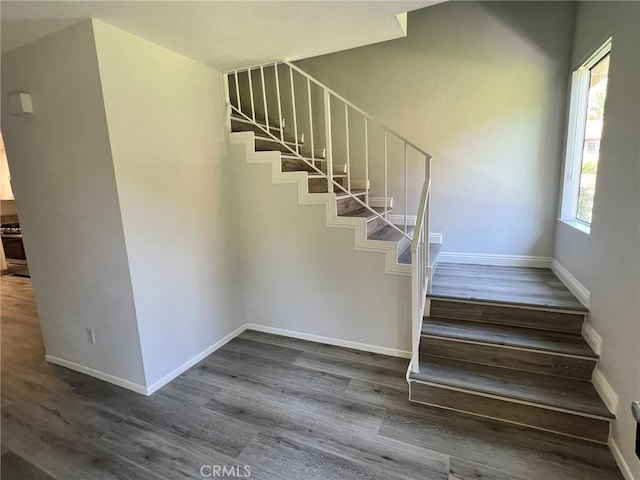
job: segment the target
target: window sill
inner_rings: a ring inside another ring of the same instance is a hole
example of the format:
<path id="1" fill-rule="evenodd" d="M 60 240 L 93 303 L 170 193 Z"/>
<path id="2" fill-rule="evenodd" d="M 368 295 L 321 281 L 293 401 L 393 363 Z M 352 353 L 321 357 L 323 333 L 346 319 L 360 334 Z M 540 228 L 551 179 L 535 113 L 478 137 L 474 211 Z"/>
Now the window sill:
<path id="1" fill-rule="evenodd" d="M 560 219 L 560 223 L 561 222 L 580 231 L 585 234 L 590 235 L 590 225 L 579 221 L 574 219 Z"/>

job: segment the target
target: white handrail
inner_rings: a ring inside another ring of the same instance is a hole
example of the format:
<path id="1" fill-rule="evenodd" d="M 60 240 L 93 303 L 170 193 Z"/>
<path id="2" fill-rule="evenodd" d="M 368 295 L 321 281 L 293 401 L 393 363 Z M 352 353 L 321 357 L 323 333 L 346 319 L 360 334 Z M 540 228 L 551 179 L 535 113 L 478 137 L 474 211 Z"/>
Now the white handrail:
<path id="1" fill-rule="evenodd" d="M 431 288 L 432 276 L 432 269 L 430 261 L 429 242 L 430 220 L 430 200 L 431 184 L 430 159 L 426 166 L 424 182 L 411 246 L 412 266 L 412 344 L 410 369 L 411 373 L 419 373 L 419 347 L 423 320 L 424 316 L 429 314 L 429 302 L 427 295 Z"/>

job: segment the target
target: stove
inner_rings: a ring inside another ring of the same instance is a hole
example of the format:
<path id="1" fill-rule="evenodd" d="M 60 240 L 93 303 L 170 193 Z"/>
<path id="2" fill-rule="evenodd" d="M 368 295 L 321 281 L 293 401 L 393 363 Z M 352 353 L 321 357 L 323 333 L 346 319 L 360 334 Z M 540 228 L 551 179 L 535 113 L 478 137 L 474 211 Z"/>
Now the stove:
<path id="1" fill-rule="evenodd" d="M 0 226 L 0 233 L 4 235 L 21 235 L 21 228 L 19 223 L 6 223 L 1 225 Z"/>

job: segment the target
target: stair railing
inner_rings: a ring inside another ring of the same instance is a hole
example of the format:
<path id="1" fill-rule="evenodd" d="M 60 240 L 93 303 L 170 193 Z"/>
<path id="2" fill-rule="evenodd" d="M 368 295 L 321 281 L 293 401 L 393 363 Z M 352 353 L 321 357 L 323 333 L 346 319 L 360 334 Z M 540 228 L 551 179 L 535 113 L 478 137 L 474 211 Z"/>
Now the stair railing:
<path id="1" fill-rule="evenodd" d="M 327 179 L 328 192 L 335 193 L 341 197 L 348 197 L 408 239 L 412 239 L 409 222 L 408 197 L 409 153 L 413 152 L 424 159 L 426 166 L 430 164 L 431 156 L 399 134 L 392 130 L 298 67 L 285 60 L 261 65 L 233 70 L 226 73 L 227 100 L 232 112 L 257 126 L 269 138 L 279 141 L 288 150 L 288 154 L 302 161 L 321 177 Z M 396 225 L 389 217 L 393 199 L 390 194 L 389 175 L 390 152 L 389 144 L 392 139 L 401 142 L 403 171 L 402 188 L 403 205 L 401 225 Z M 369 195 L 371 171 L 370 153 L 371 131 L 374 125 L 383 131 L 383 178 L 381 182 L 383 196 L 374 202 Z M 339 134 L 345 147 L 346 175 L 346 186 L 336 180 L 334 138 Z M 352 163 L 351 149 L 355 143 L 362 145 L 364 161 L 364 181 L 356 182 L 352 177 Z M 299 112 L 306 112 L 306 128 L 310 138 L 311 147 L 308 153 L 302 151 L 299 133 Z M 284 110 L 291 114 L 293 134 L 293 141 L 287 143 L 282 119 Z M 353 133 L 350 129 L 350 121 L 354 122 L 354 117 L 360 117 L 362 124 L 362 135 L 358 142 L 352 140 Z M 324 128 L 324 159 L 320 158 L 316 147 L 318 127 Z M 332 108 L 337 102 L 338 106 L 334 115 L 340 114 L 344 120 L 344 131 L 338 132 L 334 124 Z M 321 92 L 323 102 L 314 101 L 313 89 Z M 326 160 L 326 172 L 317 166 L 317 160 Z M 360 184 L 364 184 L 364 200 L 356 190 Z M 273 121 L 268 113 L 277 110 L 277 121 Z M 317 117 L 320 102 L 322 106 L 322 120 Z M 374 209 L 382 202 L 382 213 Z M 270 72 L 271 82 L 265 80 Z M 286 109 L 284 98 L 289 104 Z"/>
<path id="2" fill-rule="evenodd" d="M 268 137 L 286 147 L 290 155 L 304 162 L 311 170 L 327 180 L 328 191 L 343 196 L 347 196 L 407 238 L 411 239 L 412 275 L 412 355 L 408 372 L 419 372 L 419 345 L 423 317 L 429 310 L 429 302 L 426 296 L 431 284 L 432 270 L 430 266 L 429 251 L 431 175 L 431 156 L 402 136 L 389 128 L 355 105 L 298 67 L 286 61 L 281 61 L 229 71 L 225 74 L 227 101 L 231 111 L 258 127 Z M 389 212 L 392 207 L 389 189 L 390 139 L 401 141 L 403 211 L 401 228 L 389 220 Z M 374 125 L 382 129 L 383 143 L 382 214 L 374 209 L 369 194 L 369 185 L 371 173 L 370 154 L 371 131 Z M 364 201 L 354 192 L 351 165 L 351 141 L 350 115 L 359 117 L 362 122 L 362 135 L 358 140 L 363 147 L 364 167 Z M 410 151 L 416 152 L 424 161 L 424 179 L 413 232 L 409 232 L 409 191 L 408 183 L 409 169 L 408 164 Z M 346 186 L 334 179 L 334 133 L 338 133 L 332 117 L 332 102 L 338 102 L 338 112 L 344 111 L 344 136 L 346 168 Z M 320 125 L 324 130 L 326 172 L 317 166 L 316 133 Z M 306 128 L 311 144 L 309 155 L 303 154 L 299 134 L 299 113 L 306 111 Z M 285 109 L 283 97 L 288 101 L 293 124 L 293 142 L 286 142 L 283 115 Z M 277 121 L 273 123 L 269 114 L 270 104 L 272 109 L 277 110 Z M 320 91 L 322 100 L 314 99 L 312 92 L 314 88 Z M 301 95 L 296 89 L 296 76 L 303 86 Z M 316 117 L 321 103 L 322 117 L 320 122 Z M 268 83 L 265 76 L 272 71 L 272 83 Z M 256 110 L 256 105 L 262 105 L 261 116 Z M 282 82 L 282 69 L 285 78 Z M 253 88 L 256 82 L 259 88 Z M 241 83 L 240 76 L 245 77 Z"/>
<path id="3" fill-rule="evenodd" d="M 430 160 L 426 166 L 426 179 L 423 187 L 411 246 L 412 268 L 412 340 L 411 359 L 409 371 L 413 373 L 419 373 L 419 349 L 423 319 L 425 315 L 429 313 L 429 300 L 426 295 L 431 288 L 432 271 L 429 248 L 430 216 L 431 177 L 430 166 Z"/>

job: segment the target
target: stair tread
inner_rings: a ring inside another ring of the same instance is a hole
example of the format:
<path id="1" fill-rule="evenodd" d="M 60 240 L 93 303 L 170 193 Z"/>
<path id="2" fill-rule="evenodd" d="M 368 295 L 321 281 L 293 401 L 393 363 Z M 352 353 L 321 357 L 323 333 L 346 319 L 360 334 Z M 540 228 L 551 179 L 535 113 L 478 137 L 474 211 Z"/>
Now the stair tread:
<path id="1" fill-rule="evenodd" d="M 352 189 L 351 191 L 351 195 L 341 190 L 337 187 L 335 187 L 334 192 L 336 194 L 337 198 L 347 198 L 351 196 L 352 195 L 359 196 L 363 195 L 367 193 L 367 191 L 363 189 Z"/>
<path id="2" fill-rule="evenodd" d="M 394 241 L 396 242 L 405 239 L 410 245 L 410 240 L 405 237 L 404 234 L 394 228 L 390 225 L 386 225 L 370 235 L 369 239 L 373 240 L 388 241 Z M 408 230 L 408 234 L 411 235 L 411 230 Z M 398 226 L 401 230 L 403 228 Z M 410 228 L 413 229 L 413 227 Z"/>
<path id="3" fill-rule="evenodd" d="M 424 320 L 422 334 L 448 338 L 531 349 L 549 352 L 553 352 L 597 359 L 598 355 L 594 353 L 581 335 L 511 326 L 431 317 Z"/>
<path id="4" fill-rule="evenodd" d="M 313 159 L 309 156 L 302 154 L 301 153 L 301 157 L 311 163 L 314 161 L 319 162 L 324 162 L 327 161 L 323 158 L 314 157 L 316 158 L 314 159 Z M 289 154 L 282 152 L 281 157 L 282 159 L 295 160 L 301 160 L 298 156 L 293 154 Z"/>
<path id="5" fill-rule="evenodd" d="M 429 243 L 429 267 L 435 268 L 437 261 L 440 249 L 441 249 L 441 244 L 437 243 Z M 410 248 L 406 248 L 399 256 L 398 263 L 407 264 L 411 264 L 411 252 Z"/>
<path id="6" fill-rule="evenodd" d="M 572 379 L 493 366 L 489 366 L 451 359 L 426 355 L 421 355 L 419 365 L 420 373 L 411 374 L 411 378 L 419 381 L 435 383 L 527 402 L 563 410 L 578 414 L 582 413 L 609 419 L 616 418 L 609 412 L 590 381 Z"/>
<path id="7" fill-rule="evenodd" d="M 267 128 L 266 121 L 264 116 L 256 115 L 256 121 L 254 122 L 245 118 L 236 112 L 232 112 L 230 117 L 232 122 L 235 121 L 249 124 L 253 124 L 261 126 Z M 280 130 L 280 124 L 275 120 L 269 117 L 269 128 L 275 130 Z"/>
<path id="8" fill-rule="evenodd" d="M 371 219 L 377 217 L 374 213 L 367 209 L 363 207 L 363 208 L 340 215 L 341 216 L 353 217 L 357 217 Z M 370 207 L 374 210 L 380 214 L 384 213 L 384 207 Z"/>

